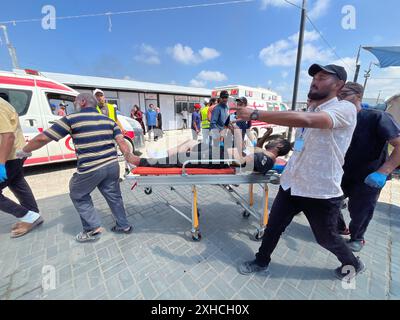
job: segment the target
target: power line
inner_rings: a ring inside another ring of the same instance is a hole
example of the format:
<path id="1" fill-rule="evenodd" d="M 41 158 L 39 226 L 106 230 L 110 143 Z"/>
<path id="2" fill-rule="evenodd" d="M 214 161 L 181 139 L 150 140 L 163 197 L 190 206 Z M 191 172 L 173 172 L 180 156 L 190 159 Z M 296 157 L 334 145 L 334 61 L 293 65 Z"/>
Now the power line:
<path id="1" fill-rule="evenodd" d="M 337 58 L 342 61 L 344 65 L 345 65 L 351 70 L 354 72 L 355 72 L 355 69 L 351 67 L 345 62 L 341 56 L 339 56 L 335 49 L 331 45 L 319 30 L 308 15 L 307 14 L 307 18 L 308 20 L 311 24 L 315 30 L 320 36 L 326 44 L 332 51 Z"/>
<path id="2" fill-rule="evenodd" d="M 68 16 L 63 16 L 57 17 L 52 20 L 60 20 L 75 19 L 84 18 L 105 16 L 109 17 L 115 15 L 131 14 L 144 13 L 156 12 L 177 10 L 198 8 L 205 7 L 221 6 L 248 3 L 254 2 L 257 0 L 238 0 L 234 1 L 229 1 L 214 3 L 208 3 L 198 4 L 183 6 L 167 7 L 146 9 L 142 9 L 126 11 L 114 12 L 109 12 L 92 14 L 88 14 Z M 40 22 L 43 18 L 35 18 L 33 19 L 12 20 L 0 22 L 0 24 L 11 24 L 15 25 L 17 23 Z"/>
<path id="3" fill-rule="evenodd" d="M 355 70 L 346 63 L 341 56 L 339 56 L 334 48 L 330 44 L 328 41 L 319 30 L 308 15 L 308 13 L 306 16 L 308 20 L 315 30 L 326 44 L 332 51 L 338 59 L 342 61 L 344 65 L 346 65 L 350 70 L 355 71 Z M 291 5 L 300 9 L 302 9 L 303 8 L 287 0 L 283 0 L 287 3 Z"/>
<path id="4" fill-rule="evenodd" d="M 284 0 L 285 2 L 291 5 L 300 9 L 302 9 L 302 7 L 297 5 L 297 4 L 291 2 L 287 0 Z"/>

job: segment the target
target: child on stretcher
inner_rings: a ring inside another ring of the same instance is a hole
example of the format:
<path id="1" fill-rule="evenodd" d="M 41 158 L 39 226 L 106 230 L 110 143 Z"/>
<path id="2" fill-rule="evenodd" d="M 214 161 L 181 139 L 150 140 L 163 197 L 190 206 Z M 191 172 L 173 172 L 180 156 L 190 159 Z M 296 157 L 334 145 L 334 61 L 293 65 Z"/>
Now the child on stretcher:
<path id="1" fill-rule="evenodd" d="M 284 156 L 288 154 L 291 149 L 291 145 L 287 139 L 279 138 L 270 141 L 263 147 L 268 138 L 272 132 L 272 129 L 267 130 L 263 137 L 259 139 L 256 147 L 245 154 L 242 145 L 243 141 L 241 131 L 236 125 L 232 125 L 230 130 L 232 134 L 234 142 L 231 147 L 225 142 L 224 146 L 213 147 L 193 140 L 189 140 L 180 145 L 165 152 L 162 156 L 157 158 L 142 158 L 135 156 L 129 162 L 139 167 L 152 167 L 167 168 L 182 167 L 185 161 L 190 160 L 194 162 L 185 166 L 188 168 L 196 168 L 219 169 L 228 167 L 227 163 L 219 160 L 230 159 L 234 160 L 231 166 L 240 166 L 245 170 L 257 172 L 265 174 L 273 168 L 277 157 Z M 202 163 L 195 162 L 202 159 Z M 208 160 L 216 160 L 212 162 Z"/>

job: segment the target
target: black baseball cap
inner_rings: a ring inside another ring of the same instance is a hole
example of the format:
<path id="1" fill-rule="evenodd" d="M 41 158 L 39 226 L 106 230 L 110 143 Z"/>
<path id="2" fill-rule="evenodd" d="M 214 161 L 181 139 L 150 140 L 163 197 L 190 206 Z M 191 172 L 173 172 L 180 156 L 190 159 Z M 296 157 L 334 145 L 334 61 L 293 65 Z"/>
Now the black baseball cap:
<path id="1" fill-rule="evenodd" d="M 229 94 L 228 91 L 224 90 L 220 92 L 220 98 L 229 98 Z"/>
<path id="2" fill-rule="evenodd" d="M 347 80 L 347 73 L 345 69 L 341 66 L 336 65 L 332 64 L 324 66 L 323 66 L 319 64 L 314 64 L 312 65 L 311 65 L 308 71 L 309 75 L 313 77 L 319 72 L 322 71 L 332 74 L 336 75 L 339 79 L 344 81 L 345 83 Z"/>
<path id="3" fill-rule="evenodd" d="M 241 102 L 245 105 L 247 106 L 248 103 L 247 98 L 243 97 L 239 97 L 241 98 L 237 98 L 236 101 L 237 102 Z"/>

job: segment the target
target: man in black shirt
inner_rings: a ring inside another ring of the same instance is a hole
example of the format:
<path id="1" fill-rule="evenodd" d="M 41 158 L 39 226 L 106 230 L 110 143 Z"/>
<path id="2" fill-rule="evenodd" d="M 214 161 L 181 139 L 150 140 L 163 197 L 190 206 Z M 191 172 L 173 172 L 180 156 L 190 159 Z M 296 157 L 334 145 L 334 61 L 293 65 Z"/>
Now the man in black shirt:
<path id="1" fill-rule="evenodd" d="M 350 238 L 348 245 L 352 251 L 357 252 L 361 251 L 365 243 L 364 236 L 371 219 L 381 191 L 386 182 L 387 178 L 400 163 L 400 127 L 390 114 L 379 110 L 369 109 L 362 109 L 361 102 L 364 88 L 359 83 L 348 82 L 339 94 L 339 98 L 349 101 L 356 105 L 358 113 L 357 116 L 357 123 L 350 146 L 345 157 L 345 162 L 343 167 L 344 173 L 342 180 L 342 187 L 345 197 L 348 197 L 348 208 L 350 213 L 351 221 L 349 225 Z M 338 223 L 339 232 L 345 235 L 346 225 L 342 215 L 340 216 Z M 388 143 L 394 147 L 394 149 L 389 158 L 388 156 Z"/>

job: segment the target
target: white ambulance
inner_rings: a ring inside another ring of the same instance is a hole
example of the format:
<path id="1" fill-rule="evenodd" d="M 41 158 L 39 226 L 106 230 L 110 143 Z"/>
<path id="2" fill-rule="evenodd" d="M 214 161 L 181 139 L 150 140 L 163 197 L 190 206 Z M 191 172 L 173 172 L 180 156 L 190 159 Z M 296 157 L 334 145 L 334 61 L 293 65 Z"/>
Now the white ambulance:
<path id="1" fill-rule="evenodd" d="M 0 71 L 0 97 L 7 97 L 11 105 L 15 108 L 19 115 L 21 125 L 26 141 L 28 141 L 41 132 L 49 128 L 56 120 L 61 118 L 63 113 L 69 114 L 74 112 L 73 102 L 79 93 L 71 88 L 41 75 L 38 71 L 26 69 L 24 70 L 15 70 L 12 72 Z M 68 136 L 58 142 L 51 142 L 44 147 L 34 152 L 32 156 L 26 160 L 25 166 L 38 165 L 59 162 L 75 160 L 76 156 L 74 146 L 71 137 Z M 128 130 L 125 137 L 130 144 L 133 151 L 133 144 L 134 134 L 133 130 Z M 65 111 L 61 110 L 65 107 Z"/>
<path id="2" fill-rule="evenodd" d="M 229 92 L 230 98 L 228 103 L 228 107 L 236 105 L 235 100 L 240 97 L 246 97 L 248 103 L 248 107 L 259 110 L 276 111 L 288 111 L 288 106 L 282 102 L 282 97 L 275 92 L 264 88 L 256 88 L 239 85 L 231 85 L 233 86 L 216 87 L 212 92 L 212 97 L 218 98 L 221 91 L 225 90 Z M 251 129 L 257 138 L 260 138 L 270 126 L 273 130 L 272 136 L 281 136 L 286 137 L 288 132 L 288 127 L 280 126 L 258 121 L 252 121 L 252 125 Z"/>

